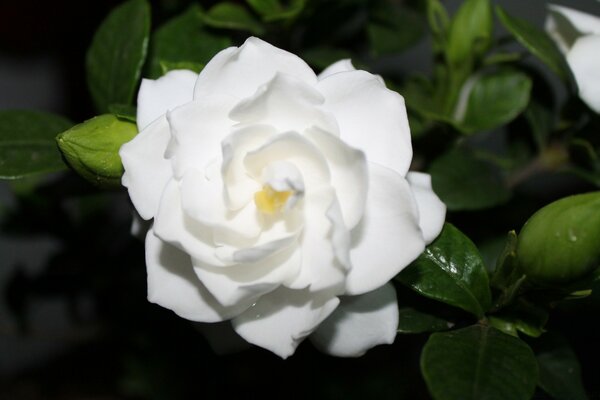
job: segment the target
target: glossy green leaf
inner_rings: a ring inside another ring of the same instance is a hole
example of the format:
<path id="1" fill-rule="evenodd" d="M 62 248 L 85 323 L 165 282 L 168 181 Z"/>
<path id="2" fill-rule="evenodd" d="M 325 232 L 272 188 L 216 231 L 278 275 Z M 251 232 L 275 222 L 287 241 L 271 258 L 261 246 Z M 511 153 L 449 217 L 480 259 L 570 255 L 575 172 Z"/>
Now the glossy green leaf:
<path id="1" fill-rule="evenodd" d="M 447 330 L 453 327 L 454 323 L 448 321 L 442 318 L 407 307 L 399 308 L 399 318 L 398 331 L 399 333 L 412 334 Z"/>
<path id="2" fill-rule="evenodd" d="M 432 184 L 435 192 L 444 202 L 449 210 L 474 210 L 488 208 L 505 203 L 510 198 L 511 194 L 495 167 L 490 163 L 479 158 L 469 149 L 461 148 L 454 148 L 433 162 L 429 170 L 432 177 Z"/>
<path id="3" fill-rule="evenodd" d="M 296 18 L 302 11 L 306 4 L 306 0 L 291 0 L 287 2 L 287 5 L 283 5 L 279 0 L 245 0 L 253 9 L 257 13 L 261 16 L 264 21 L 269 22 Z"/>
<path id="4" fill-rule="evenodd" d="M 57 171 L 66 168 L 54 139 L 57 134 L 72 126 L 72 122 L 60 116 L 44 112 L 35 111 L 3 110 L 0 114 L 0 179 L 14 179 L 37 173 Z"/>
<path id="5" fill-rule="evenodd" d="M 586 400 L 588 397 L 585 392 L 581 378 L 581 368 L 577 357 L 568 344 L 563 340 L 559 339 L 555 336 L 543 337 L 542 346 L 535 352 L 539 367 L 539 386 L 556 400 Z"/>
<path id="6" fill-rule="evenodd" d="M 107 112 L 110 104 L 131 104 L 146 56 L 150 29 L 150 8 L 147 0 L 129 0 L 116 8 L 108 15 L 96 32 L 86 58 L 87 83 L 95 105 L 99 112 Z"/>
<path id="7" fill-rule="evenodd" d="M 463 132 L 469 134 L 493 129 L 509 122 L 525 110 L 529 102 L 532 83 L 530 78 L 524 73 L 510 69 L 505 69 L 497 72 L 489 73 L 473 78 L 473 82 L 467 83 L 456 111 L 457 119 L 457 127 Z M 469 91 L 467 86 L 471 86 Z"/>
<path id="8" fill-rule="evenodd" d="M 133 139 L 137 133 L 137 126 L 133 123 L 110 114 L 98 116 L 79 124 L 55 137 L 59 147 L 69 164 L 76 172 L 89 181 L 94 184 L 106 187 L 119 187 L 124 169 L 118 151 L 123 144 Z"/>
<path id="9" fill-rule="evenodd" d="M 460 66 L 482 55 L 489 47 L 491 43 L 493 30 L 493 15 L 490 0 L 465 0 L 451 21 L 448 33 L 448 41 L 446 49 L 446 55 L 449 63 L 453 66 Z"/>
<path id="10" fill-rule="evenodd" d="M 164 73 L 161 64 L 188 63 L 196 65 L 206 65 L 216 53 L 232 44 L 229 38 L 207 31 L 204 27 L 199 6 L 193 5 L 182 14 L 173 18 L 163 25 L 153 34 L 151 43 L 149 69 L 149 76 L 154 79 L 159 77 Z"/>
<path id="11" fill-rule="evenodd" d="M 390 3 L 381 3 L 379 7 L 373 11 L 370 17 L 370 21 L 367 26 L 367 31 L 372 48 L 375 54 L 381 55 L 399 53 L 417 42 L 423 35 L 425 31 L 425 22 L 419 14 L 406 7 L 398 7 Z"/>
<path id="12" fill-rule="evenodd" d="M 459 330 L 432 334 L 423 349 L 421 357 L 421 369 L 429 390 L 435 400 L 529 400 L 534 393 L 538 372 L 535 356 L 526 343 L 489 326 L 476 325 Z"/>
<path id="13" fill-rule="evenodd" d="M 203 15 L 203 22 L 210 27 L 227 29 L 248 31 L 255 35 L 262 35 L 264 31 L 263 27 L 243 6 L 238 4 L 221 2 L 216 4 Z"/>
<path id="14" fill-rule="evenodd" d="M 461 308 L 481 318 L 491 303 L 491 296 L 488 277 L 484 264 L 477 249 L 470 239 L 451 224 L 446 223 L 441 233 L 410 266 L 406 268 L 397 276 L 398 280 L 424 296 Z"/>
<path id="15" fill-rule="evenodd" d="M 565 80 L 571 80 L 571 73 L 564 57 L 550 37 L 542 30 L 533 25 L 528 21 L 509 15 L 499 4 L 496 8 L 496 13 L 504 26 L 517 40 L 535 56 L 545 63 L 549 67 L 560 77 Z"/>
<path id="16" fill-rule="evenodd" d="M 519 298 L 513 305 L 503 310 L 499 313 L 489 317 L 491 325 L 507 333 L 513 334 L 515 337 L 517 332 L 520 332 L 531 337 L 537 338 L 546 332 L 545 327 L 549 317 L 548 310 L 523 298 Z"/>

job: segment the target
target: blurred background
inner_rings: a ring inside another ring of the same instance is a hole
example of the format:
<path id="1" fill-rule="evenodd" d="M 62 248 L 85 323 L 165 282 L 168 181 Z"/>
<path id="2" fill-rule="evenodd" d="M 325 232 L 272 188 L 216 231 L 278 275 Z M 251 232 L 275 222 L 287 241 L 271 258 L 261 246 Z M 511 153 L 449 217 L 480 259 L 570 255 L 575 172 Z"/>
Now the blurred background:
<path id="1" fill-rule="evenodd" d="M 131 214 L 126 194 L 122 192 L 101 192 L 73 174 L 60 174 L 47 177 L 0 183 L 0 386 L 0 399 L 170 399 L 191 397 L 220 398 L 228 394 L 254 399 L 270 394 L 290 398 L 428 398 L 418 367 L 419 353 L 424 337 L 400 336 L 395 345 L 376 348 L 360 359 L 342 360 L 321 355 L 308 343 L 302 344 L 295 355 L 284 362 L 266 351 L 254 348 L 232 355 L 217 356 L 196 327 L 166 310 L 146 302 L 143 244 L 129 234 Z M 75 2 L 60 0 L 49 2 L 22 0 L 0 2 L 0 109 L 35 109 L 61 114 L 78 123 L 95 114 L 85 83 L 85 52 L 96 28 L 110 9 L 121 2 L 114 0 Z M 402 53 L 373 61 L 373 72 L 393 71 L 398 75 L 420 71 L 428 74 L 431 69 L 431 43 L 426 35 Z M 498 0 L 509 12 L 542 27 L 548 2 L 541 0 Z M 182 0 L 153 1 L 153 27 L 184 10 L 190 2 Z M 563 5 L 598 14 L 599 6 L 596 0 L 559 0 Z M 566 320 L 574 329 L 584 331 L 594 320 Z M 588 368 L 584 380 L 593 391 L 595 368 Z M 461 4 L 460 0 L 444 1 L 451 13 Z M 214 2 L 201 0 L 202 7 L 209 8 Z M 579 355 L 585 357 L 585 346 L 580 343 Z M 595 341 L 582 334 L 577 339 Z"/>

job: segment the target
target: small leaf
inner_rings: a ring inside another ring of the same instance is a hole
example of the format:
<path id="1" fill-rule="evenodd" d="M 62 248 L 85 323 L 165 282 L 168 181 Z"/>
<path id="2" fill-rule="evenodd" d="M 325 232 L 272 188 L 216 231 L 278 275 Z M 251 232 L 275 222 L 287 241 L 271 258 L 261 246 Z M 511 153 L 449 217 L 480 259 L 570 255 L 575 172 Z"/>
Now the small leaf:
<path id="1" fill-rule="evenodd" d="M 417 42 L 423 35 L 425 31 L 425 22 L 419 14 L 406 7 L 398 7 L 390 3 L 382 3 L 371 14 L 371 19 L 367 26 L 367 31 L 372 48 L 376 55 L 381 55 L 399 53 Z"/>
<path id="2" fill-rule="evenodd" d="M 425 313 L 408 307 L 404 307 L 399 310 L 399 320 L 398 331 L 399 333 L 412 334 L 428 332 L 442 331 L 447 330 L 453 327 L 454 323 L 430 314 Z"/>
<path id="3" fill-rule="evenodd" d="M 493 25 L 493 15 L 490 0 L 465 0 L 459 9 L 452 19 L 448 33 L 448 41 L 446 49 L 446 56 L 451 66 L 458 66 L 465 63 L 470 64 L 469 60 L 472 60 L 484 54 L 491 44 Z"/>
<path id="4" fill-rule="evenodd" d="M 163 25 L 152 35 L 149 68 L 149 76 L 154 79 L 163 75 L 162 63 L 192 63 L 196 65 L 206 65 L 218 51 L 230 46 L 231 42 L 229 38 L 205 31 L 201 16 L 201 9 L 196 5 L 192 5 L 182 14 L 173 18 Z"/>
<path id="5" fill-rule="evenodd" d="M 88 86 L 97 109 L 101 112 L 107 112 L 110 104 L 131 104 L 144 62 L 146 58 L 150 26 L 150 7 L 146 0 L 129 0 L 113 10 L 102 23 L 94 36 L 91 46 L 87 52 L 86 65 Z"/>
<path id="6" fill-rule="evenodd" d="M 398 280 L 424 296 L 461 308 L 481 318 L 491 303 L 491 295 L 488 282 L 488 278 L 483 261 L 477 249 L 470 239 L 450 224 L 446 223 L 441 233 L 410 266 L 406 268 L 397 276 Z"/>
<path id="7" fill-rule="evenodd" d="M 542 30 L 534 26 L 526 20 L 514 17 L 508 14 L 499 4 L 496 8 L 496 13 L 504 26 L 517 40 L 535 56 L 545 63 L 549 67 L 561 78 L 565 80 L 572 80 L 570 70 L 565 59 L 551 38 Z"/>
<path id="8" fill-rule="evenodd" d="M 70 127 L 74 124 L 63 117 L 44 112 L 35 111 L 3 110 L 0 114 L 0 179 L 14 179 L 37 173 L 58 171 L 66 167 L 56 146 L 54 138 L 57 134 Z"/>
<path id="9" fill-rule="evenodd" d="M 490 324 L 507 333 L 514 332 L 516 336 L 517 331 L 529 336 L 537 338 L 545 332 L 544 328 L 548 320 L 549 315 L 547 309 L 528 301 L 523 298 L 519 298 L 513 305 L 490 317 Z M 504 329 L 510 326 L 508 332 Z"/>
<path id="10" fill-rule="evenodd" d="M 306 4 L 306 0 L 291 0 L 288 2 L 288 6 L 283 6 L 279 0 L 245 0 L 252 7 L 254 11 L 260 15 L 265 22 L 272 22 L 281 20 L 292 19 L 298 16 L 304 8 Z"/>
<path id="11" fill-rule="evenodd" d="M 113 115 L 107 114 L 98 116 L 79 124 L 60 134 L 56 137 L 59 147 L 71 167 L 80 175 L 92 183 L 105 187 L 119 187 L 124 169 L 118 152 L 122 144 L 131 140 L 137 133 L 137 128 L 135 124 L 118 118 Z"/>
<path id="12" fill-rule="evenodd" d="M 525 342 L 487 326 L 476 325 L 459 330 L 432 334 L 423 349 L 421 357 L 421 369 L 429 390 L 435 400 L 478 400 L 482 399 L 493 400 L 529 400 L 534 393 L 538 372 L 535 356 Z"/>
<path id="13" fill-rule="evenodd" d="M 532 100 L 524 113 L 524 116 L 529 124 L 533 137 L 538 149 L 541 150 L 545 148 L 554 127 L 554 116 L 552 112 L 537 101 Z"/>
<path id="14" fill-rule="evenodd" d="M 585 392 L 581 378 L 581 370 L 580 365 L 575 354 L 568 344 L 564 341 L 555 336 L 544 336 L 542 344 L 536 353 L 536 357 L 539 365 L 539 386 L 556 400 L 586 400 L 588 398 Z"/>
<path id="15" fill-rule="evenodd" d="M 432 183 L 434 190 L 446 205 L 449 210 L 471 210 L 484 209 L 505 203 L 510 198 L 511 194 L 495 167 L 490 163 L 477 158 L 473 152 L 464 148 L 454 148 L 433 162 L 429 170 L 432 177 Z"/>
<path id="16" fill-rule="evenodd" d="M 137 108 L 131 105 L 115 104 L 109 105 L 109 112 L 114 115 L 120 119 L 123 119 L 131 122 L 136 123 Z"/>
<path id="17" fill-rule="evenodd" d="M 523 111 L 529 102 L 532 83 L 527 75 L 519 71 L 508 69 L 504 69 L 497 72 L 485 74 L 477 77 L 473 77 L 471 83 L 465 84 L 459 105 L 456 112 L 457 126 L 462 132 L 470 134 L 493 129 L 511 121 Z M 462 109 L 464 102 L 466 96 L 466 108 Z"/>
<path id="18" fill-rule="evenodd" d="M 210 27 L 248 31 L 256 35 L 262 35 L 264 31 L 263 26 L 241 5 L 233 3 L 226 3 L 218 3 L 206 12 L 203 17 L 204 23 Z"/>
<path id="19" fill-rule="evenodd" d="M 160 65 L 163 75 L 173 70 L 189 70 L 200 74 L 205 65 L 197 63 L 180 61 L 181 62 L 161 61 Z"/>

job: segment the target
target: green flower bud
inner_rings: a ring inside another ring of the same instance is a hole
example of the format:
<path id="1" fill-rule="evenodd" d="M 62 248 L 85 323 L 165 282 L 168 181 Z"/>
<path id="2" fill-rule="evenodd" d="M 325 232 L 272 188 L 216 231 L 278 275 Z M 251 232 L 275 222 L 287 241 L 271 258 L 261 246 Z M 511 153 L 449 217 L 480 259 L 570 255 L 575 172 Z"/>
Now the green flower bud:
<path id="1" fill-rule="evenodd" d="M 600 191 L 585 194 L 570 196 L 554 202 L 537 211 L 524 225 L 518 238 L 517 249 L 517 260 L 522 270 L 533 282 L 552 285 L 570 283 L 580 280 L 600 266 Z"/>
<path id="2" fill-rule="evenodd" d="M 111 114 L 105 114 L 86 121 L 58 135 L 56 139 L 62 153 L 70 166 L 79 174 L 90 182 L 103 187 L 112 187 L 119 186 L 124 169 L 118 152 L 122 144 L 131 140 L 137 133 L 136 124 L 119 118 Z"/>

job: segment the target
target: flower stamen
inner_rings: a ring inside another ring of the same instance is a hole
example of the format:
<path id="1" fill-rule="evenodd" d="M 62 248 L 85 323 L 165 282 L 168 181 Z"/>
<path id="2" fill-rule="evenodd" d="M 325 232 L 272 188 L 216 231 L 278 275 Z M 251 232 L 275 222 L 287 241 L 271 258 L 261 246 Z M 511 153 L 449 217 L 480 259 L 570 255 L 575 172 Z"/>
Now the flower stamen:
<path id="1" fill-rule="evenodd" d="M 263 186 L 263 190 L 256 192 L 254 196 L 254 200 L 257 207 L 262 213 L 269 214 L 273 214 L 279 212 L 285 205 L 290 196 L 293 194 L 293 191 L 278 191 L 274 190 L 269 184 Z"/>

